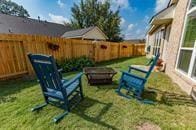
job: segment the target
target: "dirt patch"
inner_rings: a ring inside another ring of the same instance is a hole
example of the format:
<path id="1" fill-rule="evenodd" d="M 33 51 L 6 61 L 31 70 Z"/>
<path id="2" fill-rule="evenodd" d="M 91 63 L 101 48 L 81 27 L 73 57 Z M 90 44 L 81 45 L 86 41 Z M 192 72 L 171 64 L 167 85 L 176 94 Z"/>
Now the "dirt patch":
<path id="1" fill-rule="evenodd" d="M 146 122 L 147 123 L 138 124 L 140 125 L 136 126 L 136 129 L 139 130 L 161 130 L 161 128 L 157 125 L 152 123 Z"/>

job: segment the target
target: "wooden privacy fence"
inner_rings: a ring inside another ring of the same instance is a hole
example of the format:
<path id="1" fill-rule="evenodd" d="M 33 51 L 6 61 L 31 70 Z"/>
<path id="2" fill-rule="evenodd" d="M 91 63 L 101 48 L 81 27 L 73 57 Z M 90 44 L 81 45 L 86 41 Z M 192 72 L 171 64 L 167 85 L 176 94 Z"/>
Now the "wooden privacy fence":
<path id="1" fill-rule="evenodd" d="M 0 79 L 10 78 L 11 77 L 20 75 L 33 74 L 33 71 L 28 59 L 27 56 L 28 53 L 38 53 L 42 54 L 53 55 L 56 59 L 60 60 L 66 58 L 71 58 L 83 56 L 87 56 L 97 62 L 126 57 L 138 56 L 145 55 L 144 49 L 146 45 L 142 44 L 119 43 L 108 42 L 102 41 L 97 41 L 77 40 L 69 39 L 53 37 L 43 36 L 21 35 L 5 34 L 1 34 L 0 37 Z"/>

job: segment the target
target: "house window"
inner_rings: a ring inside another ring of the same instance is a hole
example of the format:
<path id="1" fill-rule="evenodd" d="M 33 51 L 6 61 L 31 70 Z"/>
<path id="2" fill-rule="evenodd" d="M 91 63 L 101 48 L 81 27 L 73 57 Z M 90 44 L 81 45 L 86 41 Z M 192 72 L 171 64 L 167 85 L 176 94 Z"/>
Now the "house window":
<path id="1" fill-rule="evenodd" d="M 196 81 L 196 56 L 195 58 L 193 69 L 192 76 Z"/>
<path id="2" fill-rule="evenodd" d="M 196 79 L 196 0 L 192 0 L 192 3 L 191 1 L 190 6 L 186 15 L 186 24 L 184 30 L 183 38 L 181 46 L 179 52 L 179 54 L 177 66 L 178 69 L 189 77 L 195 79 Z"/>
<path id="3" fill-rule="evenodd" d="M 195 6 L 196 6 L 196 0 L 192 0 L 190 7 L 191 8 Z"/>
<path id="4" fill-rule="evenodd" d="M 162 40 L 164 33 L 164 29 L 162 29 L 155 34 L 155 39 L 153 47 L 153 55 L 158 55 L 156 54 L 160 53 L 160 49 Z"/>
<path id="5" fill-rule="evenodd" d="M 183 71 L 183 72 L 188 73 L 190 63 L 191 59 L 192 51 L 188 50 L 183 50 L 181 49 L 179 57 L 180 57 L 178 63 L 178 68 Z"/>

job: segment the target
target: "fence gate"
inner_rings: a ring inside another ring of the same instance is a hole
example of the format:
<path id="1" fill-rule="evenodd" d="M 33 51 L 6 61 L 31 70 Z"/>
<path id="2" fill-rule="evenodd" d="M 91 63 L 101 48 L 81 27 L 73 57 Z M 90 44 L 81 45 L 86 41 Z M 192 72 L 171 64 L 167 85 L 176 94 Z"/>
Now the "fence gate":
<path id="1" fill-rule="evenodd" d="M 20 75 L 28 73 L 27 68 L 26 58 L 24 50 L 23 42 L 22 41 L 6 40 L 0 40 L 0 79 L 5 78 L 11 77 L 13 76 Z"/>

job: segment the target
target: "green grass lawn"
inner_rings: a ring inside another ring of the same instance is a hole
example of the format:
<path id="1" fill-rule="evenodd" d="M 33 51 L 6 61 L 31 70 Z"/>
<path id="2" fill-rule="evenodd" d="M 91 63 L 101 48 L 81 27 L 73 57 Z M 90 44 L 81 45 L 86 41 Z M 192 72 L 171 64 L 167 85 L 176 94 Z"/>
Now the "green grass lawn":
<path id="1" fill-rule="evenodd" d="M 38 129 L 42 130 L 47 129 L 119 129 L 135 129 L 144 124 L 156 125 L 162 129 L 192 129 L 196 128 L 196 105 L 189 96 L 182 92 L 178 86 L 172 82 L 170 78 L 163 73 L 157 73 L 153 72 L 146 86 L 146 89 L 144 94 L 144 98 L 151 99 L 157 103 L 154 105 L 150 105 L 142 104 L 133 99 L 128 100 L 116 94 L 115 91 L 118 85 L 118 81 L 121 75 L 120 70 L 127 70 L 129 65 L 134 64 L 143 64 L 148 61 L 144 57 L 124 59 L 101 63 L 98 65 L 112 67 L 119 72 L 114 78 L 114 84 L 105 86 L 90 86 L 87 84 L 87 80 L 85 76 L 83 76 L 83 84 L 85 99 L 62 120 L 58 124 L 52 123 L 52 118 L 64 111 L 60 109 L 49 105 L 38 112 L 31 112 L 30 109 L 35 105 L 43 103 L 43 98 L 39 84 L 34 80 L 30 81 L 26 80 L 14 80 L 0 83 L 0 128 L 4 130 L 11 129 Z M 70 73 L 65 75 L 65 76 L 69 78 L 75 75 L 75 73 Z"/>

